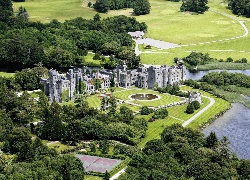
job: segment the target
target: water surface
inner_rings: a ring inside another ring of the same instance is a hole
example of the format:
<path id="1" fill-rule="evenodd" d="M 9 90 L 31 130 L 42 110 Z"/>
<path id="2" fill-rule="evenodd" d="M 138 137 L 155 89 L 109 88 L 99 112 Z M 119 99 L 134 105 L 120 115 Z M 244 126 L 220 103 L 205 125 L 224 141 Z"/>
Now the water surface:
<path id="1" fill-rule="evenodd" d="M 205 75 L 209 73 L 210 72 L 217 72 L 226 71 L 232 73 L 242 73 L 246 75 L 250 76 L 250 69 L 246 70 L 225 70 L 217 69 L 217 70 L 201 71 L 193 72 L 189 72 L 191 71 L 187 70 L 187 79 L 199 80 L 200 79 Z"/>
<path id="2" fill-rule="evenodd" d="M 207 136 L 212 131 L 214 131 L 217 135 L 220 140 L 223 136 L 225 136 L 229 139 L 230 143 L 230 147 L 234 153 L 235 152 L 238 156 L 238 157 L 246 159 L 250 159 L 250 109 L 239 103 L 233 103 L 231 109 L 227 111 L 224 115 L 218 118 L 211 124 L 203 130 L 203 133 Z"/>

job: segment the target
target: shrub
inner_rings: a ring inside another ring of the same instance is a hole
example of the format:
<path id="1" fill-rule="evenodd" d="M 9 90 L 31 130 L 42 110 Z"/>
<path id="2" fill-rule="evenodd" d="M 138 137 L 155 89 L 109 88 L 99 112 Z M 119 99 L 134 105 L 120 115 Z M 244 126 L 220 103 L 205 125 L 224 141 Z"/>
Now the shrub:
<path id="1" fill-rule="evenodd" d="M 194 113 L 194 107 L 192 103 L 191 103 L 187 106 L 186 113 L 190 114 Z"/>
<path id="2" fill-rule="evenodd" d="M 200 103 L 197 101 L 192 101 L 191 103 L 196 111 L 198 109 L 200 108 Z"/>
<path id="3" fill-rule="evenodd" d="M 154 111 L 146 106 L 143 106 L 141 110 L 141 115 L 147 115 L 153 112 Z"/>

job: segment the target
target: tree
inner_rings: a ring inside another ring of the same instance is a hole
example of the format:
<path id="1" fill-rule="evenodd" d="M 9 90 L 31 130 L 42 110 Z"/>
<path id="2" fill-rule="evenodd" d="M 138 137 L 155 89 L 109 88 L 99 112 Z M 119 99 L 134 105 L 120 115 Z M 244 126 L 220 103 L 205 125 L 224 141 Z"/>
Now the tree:
<path id="1" fill-rule="evenodd" d="M 92 4 L 91 2 L 88 2 L 88 6 L 89 8 L 93 5 Z"/>
<path id="2" fill-rule="evenodd" d="M 147 115 L 153 112 L 153 109 L 149 108 L 146 106 L 142 106 L 141 113 L 141 115 Z"/>
<path id="3" fill-rule="evenodd" d="M 6 23 L 8 23 L 13 15 L 13 10 L 11 0 L 0 0 L 0 21 L 2 21 Z"/>
<path id="4" fill-rule="evenodd" d="M 210 8 L 207 6 L 206 6 L 208 2 L 208 0 L 183 0 L 183 2 L 180 8 L 180 11 L 189 11 L 198 13 L 202 14 Z"/>
<path id="5" fill-rule="evenodd" d="M 49 108 L 48 117 L 48 119 L 45 119 L 44 125 L 41 128 L 39 134 L 39 136 L 45 139 L 52 140 L 60 140 L 64 137 L 65 131 L 64 125 L 63 125 L 61 117 L 62 117 L 62 109 L 60 105 L 57 102 L 53 101 Z"/>
<path id="6" fill-rule="evenodd" d="M 103 179 L 104 180 L 109 180 L 110 179 L 110 175 L 106 169 Z"/>
<path id="7" fill-rule="evenodd" d="M 219 144 L 218 138 L 217 137 L 215 133 L 216 132 L 210 132 L 209 136 L 207 136 L 206 141 L 206 146 L 209 148 L 216 148 Z"/>
<path id="8" fill-rule="evenodd" d="M 148 0 L 135 0 L 134 6 L 133 9 L 135 15 L 142 15 L 149 14 L 150 12 L 150 8 L 151 8 L 150 4 Z"/>
<path id="9" fill-rule="evenodd" d="M 111 96 L 110 96 L 108 104 L 109 102 L 110 106 L 110 112 L 109 113 L 114 115 L 116 112 L 117 104 L 116 99 L 113 95 Z"/>
<path id="10" fill-rule="evenodd" d="M 168 116 L 168 112 L 166 108 L 161 108 L 157 110 L 152 117 L 152 118 L 157 119 L 163 119 L 167 117 Z"/>
<path id="11" fill-rule="evenodd" d="M 107 140 L 103 140 L 99 142 L 99 144 L 101 151 L 102 154 L 107 154 L 109 150 L 109 142 Z"/>
<path id="12" fill-rule="evenodd" d="M 97 78 L 94 78 L 93 81 L 94 87 L 95 85 L 95 90 L 99 90 L 101 88 L 102 80 Z"/>
<path id="13" fill-rule="evenodd" d="M 192 103 L 188 104 L 186 111 L 186 113 L 190 114 L 194 113 L 194 107 Z"/>
<path id="14" fill-rule="evenodd" d="M 200 103 L 197 101 L 192 101 L 191 103 L 196 111 L 198 109 L 200 108 Z"/>
<path id="15" fill-rule="evenodd" d="M 26 21 L 30 20 L 29 19 L 29 16 L 27 11 L 26 10 L 26 9 L 21 6 L 22 7 L 19 7 L 17 14 L 17 16 L 25 20 Z"/>
<path id="16" fill-rule="evenodd" d="M 95 10 L 97 10 L 99 12 L 104 13 L 108 12 L 108 11 L 110 8 L 110 1 L 108 0 L 97 0 L 95 4 L 93 5 Z"/>
<path id="17" fill-rule="evenodd" d="M 108 100 L 106 95 L 102 98 L 101 105 L 101 110 L 106 111 L 108 104 Z"/>
<path id="18" fill-rule="evenodd" d="M 14 128 L 12 132 L 7 138 L 4 144 L 3 150 L 12 154 L 17 154 L 18 158 L 18 161 L 30 161 L 32 157 L 31 146 L 32 142 L 31 137 L 28 131 L 28 130 L 23 127 L 17 127 L 19 128 Z"/>
<path id="19" fill-rule="evenodd" d="M 134 118 L 133 111 L 127 107 L 126 106 L 122 106 L 120 107 L 119 120 L 126 123 L 130 123 Z"/>

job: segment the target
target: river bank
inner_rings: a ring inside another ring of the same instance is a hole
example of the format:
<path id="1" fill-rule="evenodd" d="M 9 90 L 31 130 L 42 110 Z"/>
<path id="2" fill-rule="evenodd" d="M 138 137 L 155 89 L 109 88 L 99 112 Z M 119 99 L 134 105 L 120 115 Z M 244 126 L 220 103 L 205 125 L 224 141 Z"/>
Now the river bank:
<path id="1" fill-rule="evenodd" d="M 249 132 L 250 124 L 250 109 L 244 106 L 243 104 L 239 103 L 232 103 L 232 108 L 230 109 L 224 114 L 216 119 L 215 121 L 201 131 L 207 136 L 211 131 L 212 131 L 216 133 L 219 139 L 220 139 L 224 136 L 225 136 L 229 139 L 230 143 L 230 147 L 232 151 L 236 153 L 238 157 L 248 159 L 250 159 L 250 130 Z"/>

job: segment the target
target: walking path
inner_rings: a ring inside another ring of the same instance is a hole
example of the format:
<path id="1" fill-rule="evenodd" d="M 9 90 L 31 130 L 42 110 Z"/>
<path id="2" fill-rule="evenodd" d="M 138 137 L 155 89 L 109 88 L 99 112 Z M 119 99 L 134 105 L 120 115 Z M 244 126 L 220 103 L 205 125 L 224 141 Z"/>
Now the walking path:
<path id="1" fill-rule="evenodd" d="M 183 127 L 185 127 L 189 124 L 199 116 L 207 110 L 212 106 L 214 106 L 212 105 L 216 102 L 215 101 L 214 99 L 207 96 L 203 96 L 201 97 L 208 98 L 210 101 L 210 103 L 200 111 L 189 119 L 182 124 Z"/>

